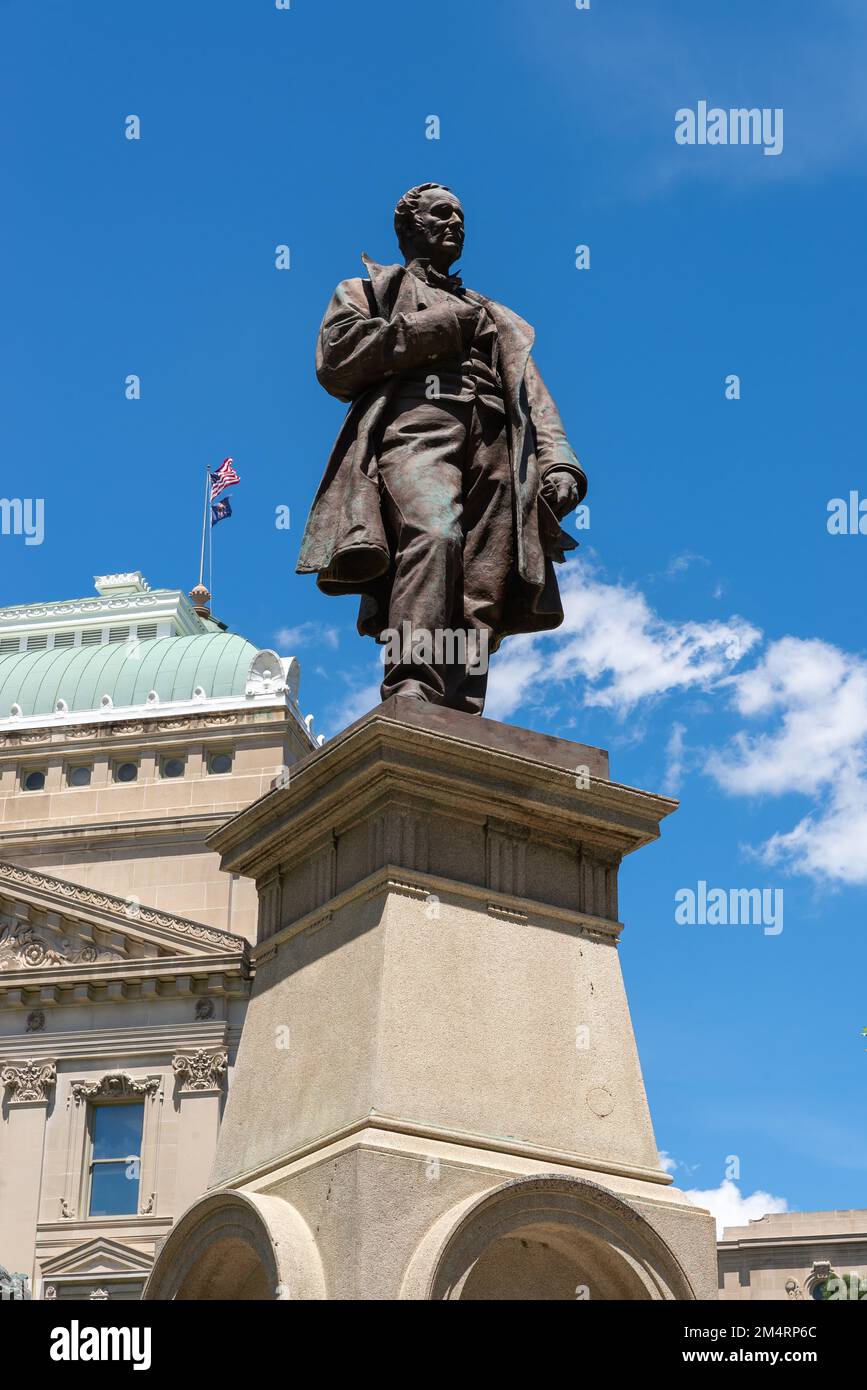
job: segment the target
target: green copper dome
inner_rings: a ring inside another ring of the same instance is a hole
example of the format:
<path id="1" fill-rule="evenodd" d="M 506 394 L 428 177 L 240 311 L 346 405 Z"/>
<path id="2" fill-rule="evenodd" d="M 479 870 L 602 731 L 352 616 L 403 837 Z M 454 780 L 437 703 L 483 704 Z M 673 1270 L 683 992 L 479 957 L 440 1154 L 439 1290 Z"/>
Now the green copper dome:
<path id="1" fill-rule="evenodd" d="M 201 634 L 14 653 L 0 656 L 0 719 L 8 718 L 14 705 L 23 717 L 53 714 L 62 700 L 70 713 L 99 710 L 106 695 L 116 709 L 147 704 L 149 692 L 155 691 L 160 703 L 191 700 L 199 688 L 207 699 L 244 696 L 247 676 L 258 648 L 237 634 L 219 631 Z"/>

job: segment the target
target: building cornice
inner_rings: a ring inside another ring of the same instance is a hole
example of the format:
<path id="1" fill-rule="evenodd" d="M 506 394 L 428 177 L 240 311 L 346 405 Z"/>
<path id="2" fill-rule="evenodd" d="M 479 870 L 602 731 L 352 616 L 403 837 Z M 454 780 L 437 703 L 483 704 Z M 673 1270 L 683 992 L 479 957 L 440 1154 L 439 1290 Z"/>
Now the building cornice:
<path id="1" fill-rule="evenodd" d="M 29 1010 L 56 1006 L 102 1004 L 122 1004 L 129 1001 L 221 995 L 226 998 L 246 998 L 249 993 L 249 973 L 245 963 L 216 955 L 211 957 L 140 959 L 88 967 L 73 966 L 55 967 L 50 973 L 22 970 L 0 972 L 0 1008 Z"/>
<path id="2" fill-rule="evenodd" d="M 107 735 L 122 736 L 199 728 L 205 730 L 221 726 L 236 727 L 243 724 L 246 715 L 264 712 L 289 716 L 311 749 L 317 746 L 301 713 L 288 692 L 270 693 L 233 697 L 204 698 L 170 702 L 157 702 L 129 707 L 0 718 L 0 750 L 55 739 L 58 735 L 70 739 L 91 738 L 103 740 Z"/>
<path id="3" fill-rule="evenodd" d="M 759 1237 L 747 1237 L 730 1240 L 720 1239 L 717 1244 L 718 1254 L 735 1254 L 746 1251 L 768 1251 L 775 1248 L 812 1250 L 816 1248 L 824 1249 L 828 1245 L 867 1245 L 867 1213 L 865 1213 L 865 1225 L 863 1231 L 835 1231 L 827 1228 L 819 1232 Z"/>
<path id="4" fill-rule="evenodd" d="M 94 622 L 103 615 L 113 618 L 126 614 L 140 618 L 145 615 L 153 620 L 172 618 L 176 623 L 179 635 L 192 635 L 203 631 L 203 625 L 183 591 L 162 590 L 150 591 L 127 595 L 87 597 L 14 606 L 0 609 L 0 632 L 9 635 L 16 631 L 50 629 L 55 630 L 66 625 L 76 626 L 84 622 Z"/>
<path id="5" fill-rule="evenodd" d="M 125 1066 L 133 1066 L 159 1058 L 170 1059 L 173 1055 L 198 1049 L 213 1050 L 221 1048 L 233 1052 L 239 1040 L 241 1028 L 229 1025 L 226 1019 L 179 1023 L 160 1023 L 130 1027 L 105 1027 L 23 1034 L 0 1038 L 0 1057 L 5 1062 L 21 1064 L 22 1060 L 54 1061 L 60 1064 L 94 1062 L 114 1063 L 120 1055 Z"/>

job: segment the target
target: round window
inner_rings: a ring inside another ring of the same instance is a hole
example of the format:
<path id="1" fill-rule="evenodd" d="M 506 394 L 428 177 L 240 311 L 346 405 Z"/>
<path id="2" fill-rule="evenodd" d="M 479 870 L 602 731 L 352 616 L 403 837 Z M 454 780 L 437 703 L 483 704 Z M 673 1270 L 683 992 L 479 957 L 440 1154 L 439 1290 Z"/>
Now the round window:
<path id="1" fill-rule="evenodd" d="M 229 773 L 232 765 L 232 759 L 230 754 L 226 753 L 216 753 L 211 756 L 209 763 L 209 771 L 213 774 L 220 775 Z"/>
<path id="2" fill-rule="evenodd" d="M 179 758 L 168 758 L 164 760 L 162 767 L 162 773 L 164 778 L 177 778 L 183 776 L 185 768 L 184 760 Z"/>
<path id="3" fill-rule="evenodd" d="M 92 769 L 88 766 L 78 766 L 70 769 L 68 780 L 71 787 L 85 787 L 91 785 Z"/>
<path id="4" fill-rule="evenodd" d="M 23 786 L 26 791 L 38 791 L 44 789 L 46 777 L 44 770 L 34 770 L 25 774 L 23 781 Z"/>
<path id="5" fill-rule="evenodd" d="M 129 783 L 137 780 L 138 770 L 138 765 L 129 761 L 118 765 L 116 769 L 116 781 L 123 783 Z"/>

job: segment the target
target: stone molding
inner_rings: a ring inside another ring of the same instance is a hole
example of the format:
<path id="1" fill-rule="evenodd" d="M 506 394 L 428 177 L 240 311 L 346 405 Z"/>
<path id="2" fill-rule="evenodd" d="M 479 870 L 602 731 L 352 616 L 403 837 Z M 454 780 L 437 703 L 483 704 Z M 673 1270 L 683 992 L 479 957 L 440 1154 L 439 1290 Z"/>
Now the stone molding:
<path id="1" fill-rule="evenodd" d="M 370 900 L 388 893 L 394 893 L 426 902 L 435 897 L 455 898 L 480 911 L 515 922 L 548 920 L 566 925 L 593 939 L 604 940 L 616 947 L 623 927 L 621 922 L 515 895 L 501 894 L 494 897 L 486 887 L 446 878 L 440 875 L 417 873 L 414 882 L 401 875 L 400 866 L 387 865 L 334 896 L 325 913 L 318 907 L 282 926 L 273 926 L 270 934 L 261 936 L 259 944 L 251 949 L 251 961 L 254 967 L 272 956 L 280 945 L 296 935 L 327 925 L 335 914 L 357 899 Z"/>
<path id="2" fill-rule="evenodd" d="M 50 1101 L 52 1091 L 56 1083 L 56 1063 L 52 1061 L 29 1060 L 18 1065 L 6 1064 L 0 1073 L 0 1082 L 9 1092 L 8 1101 L 10 1105 L 34 1102 L 46 1103 Z"/>
<path id="3" fill-rule="evenodd" d="M 224 1075 L 227 1069 L 228 1059 L 226 1050 L 209 1052 L 202 1049 L 195 1052 L 178 1054 L 173 1057 L 172 1068 L 175 1076 L 180 1082 L 181 1093 L 193 1093 L 218 1092 L 222 1090 Z"/>

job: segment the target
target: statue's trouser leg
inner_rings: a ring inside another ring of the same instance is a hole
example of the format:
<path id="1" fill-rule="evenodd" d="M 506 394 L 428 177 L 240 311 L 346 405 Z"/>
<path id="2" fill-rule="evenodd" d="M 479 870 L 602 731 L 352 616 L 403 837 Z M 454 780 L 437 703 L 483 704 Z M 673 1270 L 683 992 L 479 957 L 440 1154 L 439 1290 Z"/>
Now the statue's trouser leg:
<path id="1" fill-rule="evenodd" d="M 462 619 L 462 467 L 472 413 L 471 404 L 396 399 L 391 403 L 378 450 L 378 468 L 383 487 L 383 511 L 394 555 L 394 573 L 389 610 L 389 628 L 402 636 L 407 629 L 416 634 L 430 633 L 430 640 Z M 443 703 L 448 677 L 443 663 L 427 662 L 403 650 L 401 660 L 387 664 L 382 689 L 383 700 L 394 694 L 414 694 L 435 703 Z"/>
<path id="2" fill-rule="evenodd" d="M 385 422 L 378 453 L 385 517 L 396 556 L 388 625 L 395 632 L 429 633 L 432 644 L 447 631 L 474 629 L 496 632 L 511 563 L 512 519 L 508 451 L 502 417 L 486 410 L 480 416 L 472 403 L 396 399 Z M 402 659 L 387 665 L 381 695 L 414 694 L 431 701 L 481 712 L 487 676 L 483 670 L 467 674 L 466 665 L 419 658 L 403 650 Z"/>
<path id="3" fill-rule="evenodd" d="M 477 662 L 478 669 L 454 669 L 445 702 L 452 707 L 480 714 L 484 707 L 488 676 L 487 661 L 488 651 L 501 634 L 504 603 L 514 566 L 514 536 L 511 468 L 504 414 L 481 406 L 474 410 L 464 467 L 463 625 L 477 634 L 481 660 Z"/>

